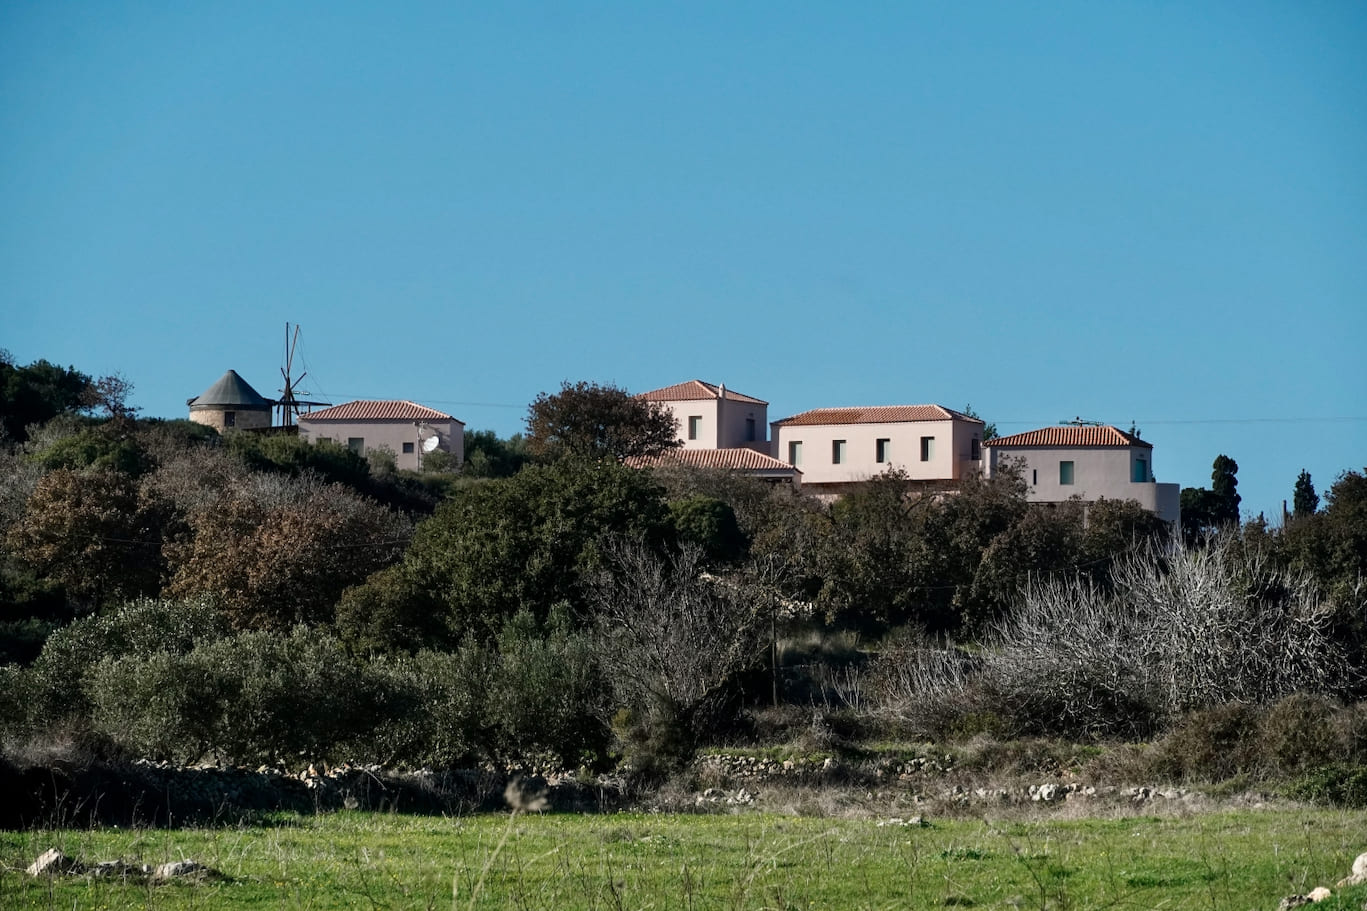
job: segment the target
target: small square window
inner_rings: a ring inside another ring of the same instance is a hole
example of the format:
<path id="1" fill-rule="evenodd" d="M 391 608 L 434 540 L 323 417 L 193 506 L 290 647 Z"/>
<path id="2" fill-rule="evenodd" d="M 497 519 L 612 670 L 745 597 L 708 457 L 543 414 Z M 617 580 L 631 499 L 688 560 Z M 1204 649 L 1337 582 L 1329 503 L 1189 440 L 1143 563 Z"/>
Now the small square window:
<path id="1" fill-rule="evenodd" d="M 1074 461 L 1060 461 L 1059 466 L 1059 481 L 1060 485 L 1074 485 Z"/>
<path id="2" fill-rule="evenodd" d="M 364 446 L 364 438 L 355 437 L 357 438 L 348 438 L 347 445 L 350 450 L 358 454 L 363 454 Z"/>
<path id="3" fill-rule="evenodd" d="M 920 438 L 920 460 L 925 463 L 934 459 L 934 446 L 935 438 L 932 436 L 924 436 Z"/>
<path id="4" fill-rule="evenodd" d="M 841 464 L 845 462 L 846 452 L 846 440 L 834 440 L 832 444 L 832 464 Z"/>
<path id="5" fill-rule="evenodd" d="M 697 440 L 700 435 L 702 416 L 690 416 L 688 419 L 688 440 Z"/>
<path id="6" fill-rule="evenodd" d="M 802 458 L 802 441 L 790 441 L 788 445 L 788 460 L 790 464 L 795 466 L 801 464 Z"/>
<path id="7" fill-rule="evenodd" d="M 890 459 L 890 439 L 886 438 L 876 439 L 875 458 L 877 463 L 887 463 Z"/>
<path id="8" fill-rule="evenodd" d="M 402 452 L 405 454 L 413 454 L 415 450 L 415 444 L 412 442 L 404 442 L 402 445 Z"/>
<path id="9" fill-rule="evenodd" d="M 236 415 L 234 411 L 224 411 L 223 421 L 224 427 L 234 427 Z"/>

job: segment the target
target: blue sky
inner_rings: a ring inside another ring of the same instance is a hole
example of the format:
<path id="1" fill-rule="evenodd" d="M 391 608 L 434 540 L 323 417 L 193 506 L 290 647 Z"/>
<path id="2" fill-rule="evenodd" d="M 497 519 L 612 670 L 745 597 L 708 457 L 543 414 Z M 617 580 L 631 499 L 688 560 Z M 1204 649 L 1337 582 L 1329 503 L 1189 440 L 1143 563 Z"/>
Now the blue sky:
<path id="1" fill-rule="evenodd" d="M 1160 480 L 1205 486 L 1217 453 L 1235 457 L 1246 511 L 1276 513 L 1303 467 L 1324 491 L 1338 473 L 1367 463 L 1367 5 L 1353 2 L 879 3 L 19 3 L 0 4 L 0 340 L 21 364 L 40 358 L 129 378 L 145 415 L 172 417 L 231 366 L 269 397 L 279 389 L 285 322 L 301 324 L 307 390 L 324 399 L 412 398 L 504 435 L 519 431 L 529 400 L 567 379 L 618 383 L 636 392 L 699 377 L 769 400 L 772 419 L 817 406 L 931 403 L 974 408 L 1008 434 L 1076 417 L 1141 428 Z"/>

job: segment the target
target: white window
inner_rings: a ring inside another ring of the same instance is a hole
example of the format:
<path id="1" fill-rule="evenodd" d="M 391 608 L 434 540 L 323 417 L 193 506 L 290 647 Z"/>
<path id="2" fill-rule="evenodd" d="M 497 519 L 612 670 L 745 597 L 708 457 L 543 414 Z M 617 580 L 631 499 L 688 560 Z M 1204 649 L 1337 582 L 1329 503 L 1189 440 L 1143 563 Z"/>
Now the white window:
<path id="1" fill-rule="evenodd" d="M 931 461 L 934 457 L 934 446 L 935 438 L 932 436 L 924 436 L 920 438 L 920 460 L 923 462 Z"/>
<path id="2" fill-rule="evenodd" d="M 698 440 L 701 430 L 702 416 L 690 416 L 688 419 L 688 440 Z"/>
<path id="3" fill-rule="evenodd" d="M 802 458 L 802 441 L 790 441 L 788 445 L 788 459 L 790 464 L 795 466 L 801 464 Z"/>
<path id="4" fill-rule="evenodd" d="M 832 464 L 841 464 L 845 462 L 846 454 L 846 440 L 834 440 L 832 444 Z"/>
<path id="5" fill-rule="evenodd" d="M 875 457 L 877 463 L 885 463 L 890 461 L 890 446 L 891 440 L 888 438 L 881 438 L 876 440 L 876 447 Z"/>

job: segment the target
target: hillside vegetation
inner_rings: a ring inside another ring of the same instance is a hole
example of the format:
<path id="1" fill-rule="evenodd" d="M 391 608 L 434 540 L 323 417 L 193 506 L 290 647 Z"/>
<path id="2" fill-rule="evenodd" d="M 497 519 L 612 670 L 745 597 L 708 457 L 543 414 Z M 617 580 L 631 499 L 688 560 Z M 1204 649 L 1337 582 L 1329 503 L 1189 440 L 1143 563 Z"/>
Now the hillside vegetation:
<path id="1" fill-rule="evenodd" d="M 869 744 L 1057 739 L 1082 744 L 1130 745 L 1130 773 L 1183 781 L 1275 782 L 1326 801 L 1367 802 L 1367 711 L 1360 702 L 1367 663 L 1367 476 L 1349 470 L 1284 527 L 1202 521 L 1176 536 L 1132 501 L 1032 507 L 1016 474 L 967 479 L 955 494 L 925 497 L 892 471 L 830 505 L 735 475 L 679 468 L 630 469 L 561 420 L 549 444 L 529 417 L 530 441 L 472 433 L 467 465 L 397 473 L 391 461 L 281 435 L 215 432 L 184 421 L 138 420 L 117 394 L 82 396 L 97 384 L 70 369 L 6 364 L 11 388 L 28 390 L 6 401 L 0 466 L 0 725 L 7 762 L 19 770 L 59 755 L 301 769 L 313 764 L 373 764 L 393 769 L 475 767 L 585 770 L 647 789 L 685 772 L 700 749 L 777 747 L 857 761 Z M 617 431 L 600 437 L 636 453 Z"/>

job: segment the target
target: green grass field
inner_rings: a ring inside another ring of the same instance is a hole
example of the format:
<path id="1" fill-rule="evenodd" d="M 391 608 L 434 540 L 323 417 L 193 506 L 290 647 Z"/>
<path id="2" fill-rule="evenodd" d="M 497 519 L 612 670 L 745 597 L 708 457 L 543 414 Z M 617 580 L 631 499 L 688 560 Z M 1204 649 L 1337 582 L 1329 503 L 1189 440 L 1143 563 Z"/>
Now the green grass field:
<path id="1" fill-rule="evenodd" d="M 356 813 L 280 818 L 273 825 L 218 829 L 40 831 L 0 833 L 0 909 L 352 908 L 697 909 L 995 908 L 1274 909 L 1281 897 L 1336 883 L 1367 845 L 1367 813 L 1319 810 L 1216 813 L 1182 818 L 1132 818 L 1015 822 L 944 819 L 926 827 L 880 826 L 876 820 L 796 818 L 767 815 L 486 815 L 457 819 Z M 225 881 L 153 885 L 70 877 L 34 879 L 23 868 L 50 846 L 89 862 L 114 859 L 153 864 L 189 857 L 226 874 Z M 1367 899 L 1367 887 L 1357 887 L 1315 908 L 1359 910 Z"/>

